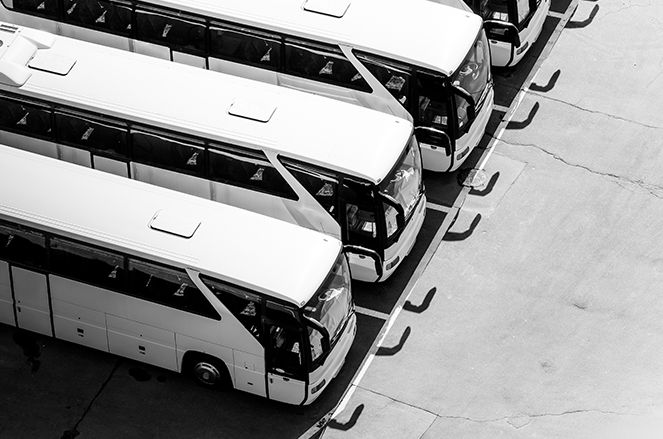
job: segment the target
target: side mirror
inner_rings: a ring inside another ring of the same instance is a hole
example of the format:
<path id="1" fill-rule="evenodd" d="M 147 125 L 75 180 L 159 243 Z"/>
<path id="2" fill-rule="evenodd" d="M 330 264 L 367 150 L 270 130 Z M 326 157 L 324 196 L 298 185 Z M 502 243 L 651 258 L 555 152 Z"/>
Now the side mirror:
<path id="1" fill-rule="evenodd" d="M 418 141 L 431 145 L 434 147 L 443 147 L 447 156 L 452 155 L 452 143 L 450 137 L 445 131 L 431 127 L 423 126 L 414 127 L 415 135 Z"/>
<path id="2" fill-rule="evenodd" d="M 488 38 L 491 39 L 510 43 L 515 47 L 519 47 L 521 43 L 519 35 L 519 31 L 516 25 L 512 23 L 499 20 L 485 20 L 484 25 Z"/>

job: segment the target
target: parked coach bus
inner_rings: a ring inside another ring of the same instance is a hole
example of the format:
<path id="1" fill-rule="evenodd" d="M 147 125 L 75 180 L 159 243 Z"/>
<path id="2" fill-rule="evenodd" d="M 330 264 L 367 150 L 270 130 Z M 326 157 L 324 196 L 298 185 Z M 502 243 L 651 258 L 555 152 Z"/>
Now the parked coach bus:
<path id="1" fill-rule="evenodd" d="M 347 248 L 354 278 L 367 281 L 386 280 L 411 250 L 424 219 L 426 202 L 422 180 L 421 156 L 410 121 L 342 102 L 242 78 L 217 73 L 29 29 L 0 24 L 0 142 L 56 158 L 181 191 L 268 215 L 341 238 Z"/>
<path id="2" fill-rule="evenodd" d="M 192 375 L 200 384 L 235 388 L 289 404 L 307 404 L 315 400 L 338 372 L 357 332 L 351 292 L 349 270 L 340 241 L 326 235 L 247 211 L 0 145 L 0 150 L 0 322 Z"/>
<path id="3" fill-rule="evenodd" d="M 279 0 L 173 0 L 127 1 L 121 0 L 1 0 L 0 20 L 184 63 L 333 97 L 408 118 L 413 121 L 422 151 L 425 169 L 448 172 L 457 169 L 481 139 L 493 107 L 493 97 L 489 48 L 480 16 L 427 0 Z"/>
<path id="4" fill-rule="evenodd" d="M 499 67 L 511 67 L 519 63 L 539 37 L 550 8 L 550 0 L 435 0 L 437 2 L 470 10 L 484 18 L 484 24 L 490 43 L 492 65 Z"/>

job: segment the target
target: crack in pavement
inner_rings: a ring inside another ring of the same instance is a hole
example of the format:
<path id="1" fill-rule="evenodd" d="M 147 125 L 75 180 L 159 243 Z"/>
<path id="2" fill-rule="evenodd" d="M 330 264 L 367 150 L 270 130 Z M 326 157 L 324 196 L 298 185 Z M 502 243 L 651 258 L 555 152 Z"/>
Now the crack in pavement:
<path id="1" fill-rule="evenodd" d="M 635 120 L 597 110 L 592 110 L 564 100 L 546 95 L 545 92 L 538 92 L 528 87 L 517 87 L 503 83 L 503 88 L 509 88 L 518 92 L 522 92 L 551 101 L 567 105 L 572 107 L 578 110 L 592 114 L 605 116 L 606 117 L 617 120 L 630 123 L 651 129 L 659 130 L 663 129 L 663 126 L 651 125 Z"/>
<path id="2" fill-rule="evenodd" d="M 597 110 L 588 109 L 576 104 L 568 102 L 564 100 L 547 96 L 545 94 L 530 90 L 529 88 L 528 92 L 532 95 L 545 99 L 567 105 L 572 107 L 578 110 L 592 114 L 600 115 L 616 120 L 630 123 L 641 126 L 646 128 L 658 130 L 663 129 L 663 126 L 659 126 L 647 124 L 642 122 L 630 119 L 612 114 Z"/>
<path id="3" fill-rule="evenodd" d="M 485 418 L 483 419 L 457 415 L 443 415 L 422 407 L 403 401 L 394 398 L 390 396 L 374 390 L 361 386 L 356 386 L 366 391 L 383 397 L 398 403 L 424 412 L 433 415 L 437 418 L 459 420 L 464 420 L 470 422 L 481 424 L 503 422 L 505 421 L 515 429 L 521 428 L 529 424 L 533 418 L 554 417 L 560 417 L 569 415 L 589 413 L 596 413 L 608 415 L 626 416 L 635 414 L 627 411 L 619 411 L 600 409 L 573 409 L 560 412 L 528 413 L 523 413 L 495 418 Z M 529 422 L 515 424 L 515 421 L 520 419 L 527 420 Z M 420 438 L 431 428 L 433 424 L 431 424 Z"/>
<path id="4" fill-rule="evenodd" d="M 597 171 L 584 165 L 573 163 L 554 153 L 549 151 L 542 147 L 531 143 L 523 143 L 509 142 L 498 138 L 492 135 L 492 138 L 509 146 L 522 147 L 529 147 L 534 148 L 542 152 L 556 160 L 561 162 L 568 166 L 582 169 L 592 174 L 615 179 L 620 187 L 625 188 L 619 183 L 622 182 L 637 186 L 637 187 L 646 191 L 651 195 L 659 199 L 663 199 L 663 186 L 652 184 L 640 179 L 636 179 L 608 172 Z"/>

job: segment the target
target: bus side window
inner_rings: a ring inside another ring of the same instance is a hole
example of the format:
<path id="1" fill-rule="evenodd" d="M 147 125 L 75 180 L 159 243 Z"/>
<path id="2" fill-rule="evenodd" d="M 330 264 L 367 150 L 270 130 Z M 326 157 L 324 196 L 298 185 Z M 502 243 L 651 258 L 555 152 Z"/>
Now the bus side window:
<path id="1" fill-rule="evenodd" d="M 119 254 L 58 238 L 51 238 L 49 243 L 50 253 L 50 266 L 52 271 L 57 274 L 97 286 L 123 292 L 125 277 L 124 257 Z"/>
<path id="2" fill-rule="evenodd" d="M 209 177 L 216 181 L 282 197 L 297 200 L 297 195 L 279 172 L 268 160 L 264 153 L 260 151 L 242 151 L 215 145 L 209 149 Z"/>
<path id="3" fill-rule="evenodd" d="M 136 260 L 129 258 L 129 288 L 128 293 L 136 297 L 161 304 L 169 307 L 215 319 L 220 321 L 220 316 L 194 284 L 184 271 L 146 262 Z"/>
<path id="4" fill-rule="evenodd" d="M 35 268 L 44 268 L 46 264 L 46 240 L 43 234 L 16 226 L 4 225 L 0 224 L 0 258 L 9 261 Z"/>
<path id="5" fill-rule="evenodd" d="M 377 236 L 375 213 L 375 204 L 373 198 L 368 189 L 360 185 L 345 180 L 342 189 L 342 197 L 345 202 L 346 227 L 349 243 L 352 244 L 365 246 L 370 248 L 374 247 Z"/>
<path id="6" fill-rule="evenodd" d="M 303 378 L 305 373 L 303 341 L 301 327 L 290 312 L 286 312 L 280 306 L 267 301 L 265 330 L 267 354 L 266 363 L 269 371 L 296 378 Z"/>
<path id="7" fill-rule="evenodd" d="M 136 129 L 131 131 L 132 142 L 133 146 L 132 151 L 132 157 L 135 161 L 197 176 L 204 176 L 205 168 L 204 160 L 205 156 L 203 146 L 194 144 L 192 140 L 180 140 L 162 135 Z"/>
<path id="8" fill-rule="evenodd" d="M 376 57 L 362 54 L 355 54 L 360 61 L 376 78 L 406 109 L 409 109 L 409 98 L 410 94 L 411 72 L 404 66 L 397 66 L 380 59 Z"/>
<path id="9" fill-rule="evenodd" d="M 96 152 L 100 152 L 116 158 L 127 159 L 128 155 L 128 128 L 118 125 L 113 125 L 109 122 L 103 122 L 76 115 L 64 113 L 56 111 L 55 116 L 56 138 L 59 143 Z"/>
<path id="10" fill-rule="evenodd" d="M 308 170 L 301 166 L 289 163 L 284 161 L 284 165 L 302 185 L 331 216 L 337 219 L 337 202 L 338 182 L 332 178 L 323 175 L 312 170 Z"/>
<path id="11" fill-rule="evenodd" d="M 239 288 L 223 282 L 201 276 L 204 283 L 219 300 L 250 333 L 259 341 L 261 341 L 261 315 L 260 298 L 256 295 Z"/>
<path id="12" fill-rule="evenodd" d="M 216 26 L 212 25 L 210 28 L 210 49 L 209 56 L 245 64 L 257 66 L 271 70 L 280 70 L 281 50 L 282 46 L 278 35 L 262 33 L 242 28 L 236 28 L 232 26 Z"/>
<path id="13" fill-rule="evenodd" d="M 13 10 L 26 13 L 32 15 L 42 16 L 55 19 L 58 19 L 58 0 L 13 0 Z"/>
<path id="14" fill-rule="evenodd" d="M 111 2 L 104 0 L 64 0 L 64 21 L 80 25 L 86 27 L 106 31 L 125 36 L 130 37 L 132 12 L 130 3 Z"/>
<path id="15" fill-rule="evenodd" d="M 373 92 L 365 80 L 348 59 L 347 60 L 339 49 L 332 46 L 325 46 L 318 44 L 305 43 L 297 40 L 287 39 L 285 47 L 285 73 L 314 80 L 338 85 L 366 92 Z"/>
<path id="16" fill-rule="evenodd" d="M 196 18 L 180 14 L 176 17 L 157 9 L 150 9 L 138 7 L 136 10 L 136 28 L 135 32 L 136 38 L 142 40 L 166 46 L 184 52 L 201 55 L 206 55 L 207 49 L 205 34 L 205 23 Z"/>
<path id="17" fill-rule="evenodd" d="M 0 127 L 6 130 L 35 137 L 51 139 L 53 133 L 51 122 L 51 110 L 31 103 L 16 101 L 4 98 L 0 98 Z"/>

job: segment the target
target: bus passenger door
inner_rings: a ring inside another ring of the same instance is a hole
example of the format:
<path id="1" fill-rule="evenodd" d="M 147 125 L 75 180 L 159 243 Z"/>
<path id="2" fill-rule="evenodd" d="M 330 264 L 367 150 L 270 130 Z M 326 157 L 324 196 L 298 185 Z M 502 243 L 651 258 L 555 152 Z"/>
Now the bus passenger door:
<path id="1" fill-rule="evenodd" d="M 0 322 L 13 326 L 15 326 L 14 309 L 14 303 L 12 295 L 9 271 L 9 263 L 0 260 Z"/>
<path id="2" fill-rule="evenodd" d="M 267 301 L 267 316 L 264 326 L 266 341 L 266 357 L 268 394 L 270 399 L 291 404 L 300 404 L 305 400 L 306 384 L 305 377 L 306 377 L 303 346 L 303 332 L 300 325 L 296 325 L 294 318 L 285 308 Z"/>
<path id="3" fill-rule="evenodd" d="M 45 335 L 52 336 L 51 316 L 48 295 L 48 288 L 46 275 L 32 271 L 17 267 L 12 267 L 11 271 L 16 304 L 17 326 L 21 328 L 40 333 Z"/>

